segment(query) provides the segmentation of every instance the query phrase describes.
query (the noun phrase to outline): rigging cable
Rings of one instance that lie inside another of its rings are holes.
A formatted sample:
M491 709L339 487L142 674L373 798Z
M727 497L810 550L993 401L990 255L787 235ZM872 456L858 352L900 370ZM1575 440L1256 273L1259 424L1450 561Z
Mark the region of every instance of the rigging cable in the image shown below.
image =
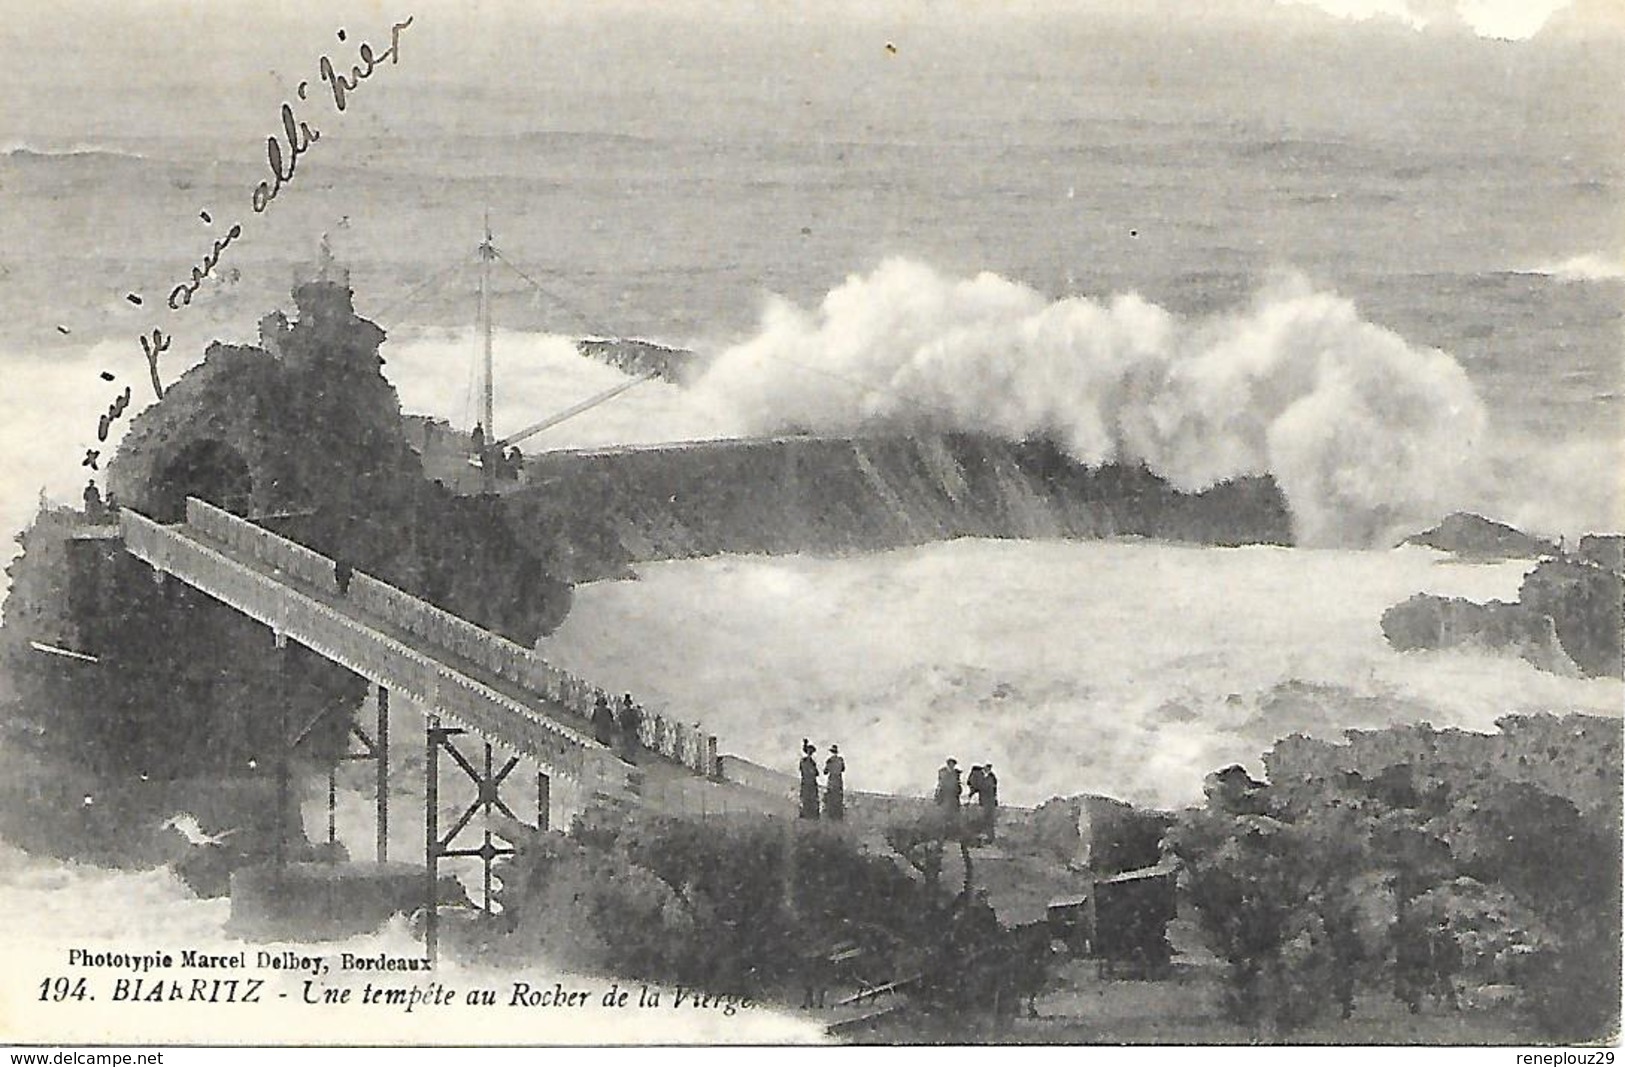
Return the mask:
M537 292L576 317L586 328L602 337L613 337L618 335L604 329L576 306L545 287L535 279L510 261L498 250L492 249L495 257L523 280L532 286Z
M404 295L373 314L380 319L387 319L411 301L430 285L445 281L449 276L466 267L472 262L472 255L461 261L455 262L447 268L422 280Z

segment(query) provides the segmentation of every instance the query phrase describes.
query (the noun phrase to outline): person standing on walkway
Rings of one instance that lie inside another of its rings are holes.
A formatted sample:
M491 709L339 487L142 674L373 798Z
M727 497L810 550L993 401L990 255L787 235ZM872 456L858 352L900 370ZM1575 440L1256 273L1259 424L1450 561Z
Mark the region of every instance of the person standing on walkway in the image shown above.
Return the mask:
M615 731L615 720L606 696L601 690L596 693L591 719L594 738L598 743L606 747L613 747Z
M87 484L83 492L84 510L86 521L93 524L105 522L107 516L102 497L95 483L92 479Z
M947 810L957 811L960 805L961 791L961 775L955 759L949 757L943 767L939 769L935 797L935 803Z
M825 818L834 821L844 820L844 776L845 764L837 745L832 744L829 749L831 754L825 764L824 771L826 781L824 799L824 810Z
M799 763L800 781L800 819L819 819L819 787L818 783L819 769L815 757L816 749L804 738L803 743L803 755Z
M636 756L640 741L640 732L642 720L642 710L633 700L630 694L626 692L623 696L619 711L618 722L623 758L630 763L636 763Z

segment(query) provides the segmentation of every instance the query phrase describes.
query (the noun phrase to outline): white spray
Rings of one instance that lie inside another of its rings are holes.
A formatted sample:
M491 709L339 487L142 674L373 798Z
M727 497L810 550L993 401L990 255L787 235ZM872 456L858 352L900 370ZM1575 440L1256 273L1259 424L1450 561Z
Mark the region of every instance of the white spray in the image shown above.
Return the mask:
M1051 301L1033 289L989 273L954 281L919 263L892 258L867 275L852 275L810 312L777 298L769 302L758 335L720 354L695 389L765 432L792 427L818 432L930 429L987 432L1013 439L1047 435L1084 464L1142 463L1183 490L1195 491L1236 476L1272 473L1290 502L1297 539L1304 545L1374 546L1427 524L1469 493L1476 449L1487 431L1484 408L1463 369L1442 351L1412 346L1391 331L1362 320L1351 302L1289 277L1269 286L1248 308L1212 319L1185 321L1131 293L1105 303L1079 298Z

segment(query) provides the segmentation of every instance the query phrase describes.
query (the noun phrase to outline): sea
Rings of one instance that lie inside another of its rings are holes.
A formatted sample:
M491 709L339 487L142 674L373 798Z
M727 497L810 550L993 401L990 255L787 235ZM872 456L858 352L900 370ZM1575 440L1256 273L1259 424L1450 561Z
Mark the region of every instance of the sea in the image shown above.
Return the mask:
M1202 775L1232 762L1253 768L1275 737L1412 721L1487 730L1501 714L1545 710L1621 714L1620 682L1559 677L1487 652L1398 655L1382 641L1380 612L1415 592L1513 600L1525 564L1463 562L1397 541L1463 508L1554 538L1625 528L1621 497L1625 47L1617 37L1555 32L1516 42L1315 15L1126 14L1116 5L801 10L609 4L552 9L301 9L263 18L201 10L184 40L147 13L117 15L95 61L68 63L66 28L25 21L39 62L6 65L0 114L0 526L22 530L41 499L77 503L89 448L106 455L152 393L140 338L163 331L159 376L171 383L214 341L253 343L258 321L325 260L348 272L359 311L389 332L382 355L405 408L473 427L481 242L489 225L498 435L625 380L573 353L574 337L638 337L696 350L706 368L683 387L655 381L525 442L526 451L778 432L966 429L1057 439L1080 460L1143 462L1187 489L1266 471L1287 491L1300 547L1220 549L1147 543L957 542L842 559L742 557L645 565L636 581L591 584L544 653L716 729L725 750L788 767L801 737L842 745L854 787L923 792L942 757L995 764L1012 803L1088 791L1169 807L1200 801ZM194 900L167 871L116 872L45 860L0 844L1 938L60 970L64 949L223 942L224 904ZM745 1012L750 1024L684 1015L652 1021L671 1040L812 1040L818 1029L788 1013ZM253 208L284 106L319 133L263 212ZM321 55L346 70L364 39L379 53L407 14L392 62L378 63L338 110L318 72ZM164 1039L173 1019L106 1006L107 1035ZM68 1017L48 1003L8 1033L48 1035ZM211 253L216 260L181 311L164 302ZM338 1017L310 1008L287 1035L331 1034ZM411 952L404 925L362 943ZM98 423L128 386L131 399L98 442ZM569 1033L635 1039L577 1019Z

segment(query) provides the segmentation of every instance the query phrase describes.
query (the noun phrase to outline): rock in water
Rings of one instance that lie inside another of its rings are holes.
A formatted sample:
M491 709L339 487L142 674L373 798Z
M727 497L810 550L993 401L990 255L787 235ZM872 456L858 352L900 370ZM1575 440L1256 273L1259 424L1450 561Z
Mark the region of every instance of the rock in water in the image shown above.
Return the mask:
M1576 560L1545 560L1526 576L1520 588L1520 603L1531 609L1550 616L1565 651L1586 675L1597 677L1625 677L1625 665L1622 661L1622 612L1625 608L1625 579L1616 570Z
M1559 554L1558 546L1548 541L1528 535L1511 526L1472 513L1456 512L1431 529L1408 537L1403 543L1423 545L1472 559L1540 558Z
M1418 594L1385 612L1380 623L1389 643L1399 651L1432 650L1466 647L1512 652L1542 670L1573 677L1582 673L1558 637L1558 630L1550 616L1530 606L1494 601L1482 605L1464 599Z

